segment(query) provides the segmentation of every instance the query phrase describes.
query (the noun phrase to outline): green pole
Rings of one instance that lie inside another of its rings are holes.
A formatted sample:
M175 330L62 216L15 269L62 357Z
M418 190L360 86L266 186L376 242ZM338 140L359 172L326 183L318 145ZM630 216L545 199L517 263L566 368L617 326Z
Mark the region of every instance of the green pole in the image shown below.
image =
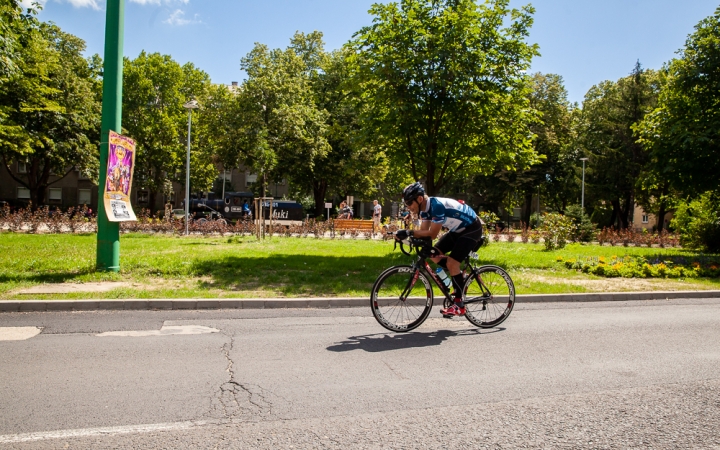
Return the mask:
M121 133L122 95L123 54L124 0L107 0L104 58L102 114L100 153L100 169L98 189L97 228L97 255L96 266L97 270L118 272L120 268L119 260L120 242L119 223L109 221L105 211L103 194L106 181L109 145L109 130Z

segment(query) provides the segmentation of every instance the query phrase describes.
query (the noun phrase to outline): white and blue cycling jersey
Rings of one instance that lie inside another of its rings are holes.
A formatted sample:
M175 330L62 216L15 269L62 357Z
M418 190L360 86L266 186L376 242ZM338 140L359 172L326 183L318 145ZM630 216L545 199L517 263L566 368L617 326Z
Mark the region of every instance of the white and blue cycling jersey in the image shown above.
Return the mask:
M453 199L437 197L430 197L425 210L420 212L419 217L424 220L430 220L434 223L440 223L451 232L460 232L476 221L477 216L471 207L466 204L462 204Z

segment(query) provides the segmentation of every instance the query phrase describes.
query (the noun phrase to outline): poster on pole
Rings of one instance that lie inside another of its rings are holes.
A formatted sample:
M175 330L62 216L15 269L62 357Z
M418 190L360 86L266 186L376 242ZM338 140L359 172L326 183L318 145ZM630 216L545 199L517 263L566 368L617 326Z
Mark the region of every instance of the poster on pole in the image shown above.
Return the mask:
M129 138L110 131L109 140L107 174L104 192L104 206L109 221L113 222L132 221L137 220L130 203L130 197L135 157L135 142Z

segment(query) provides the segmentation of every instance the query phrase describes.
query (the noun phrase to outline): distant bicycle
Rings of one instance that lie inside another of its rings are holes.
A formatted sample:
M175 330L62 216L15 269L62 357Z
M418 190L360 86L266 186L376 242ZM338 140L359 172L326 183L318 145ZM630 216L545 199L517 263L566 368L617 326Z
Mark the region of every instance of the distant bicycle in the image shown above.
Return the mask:
M452 306L453 301L450 289L439 279L426 260L437 255L429 238L422 239L410 237L400 243L400 250L410 257L414 249L417 255L413 264L393 266L381 273L373 285L371 293L371 307L373 315L382 326L391 331L398 332L405 332L415 329L425 321L432 310L434 295L431 281L435 283L444 296L444 307ZM499 325L508 318L514 306L515 300L515 289L512 279L506 271L498 266L490 265L475 266L473 261L477 259L477 251L483 243L484 236L473 251L466 259L462 268L465 277L464 292L465 316L472 324L481 328L491 328ZM409 251L405 249L404 244L409 246Z

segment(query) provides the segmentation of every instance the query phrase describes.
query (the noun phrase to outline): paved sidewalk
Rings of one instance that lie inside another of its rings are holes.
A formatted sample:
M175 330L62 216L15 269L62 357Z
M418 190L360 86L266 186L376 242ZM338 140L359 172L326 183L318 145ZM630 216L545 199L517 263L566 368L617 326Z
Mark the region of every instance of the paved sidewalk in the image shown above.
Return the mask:
M222 309L322 308L366 307L369 303L369 297L325 298L267 298L245 299L155 299L143 300L139 299L71 300L0 300L0 312L61 311L119 310ZM620 301L678 299L705 298L720 298L720 289L709 291L674 291L595 293L554 294L520 295L516 296L516 302L526 303L549 302L575 302Z

